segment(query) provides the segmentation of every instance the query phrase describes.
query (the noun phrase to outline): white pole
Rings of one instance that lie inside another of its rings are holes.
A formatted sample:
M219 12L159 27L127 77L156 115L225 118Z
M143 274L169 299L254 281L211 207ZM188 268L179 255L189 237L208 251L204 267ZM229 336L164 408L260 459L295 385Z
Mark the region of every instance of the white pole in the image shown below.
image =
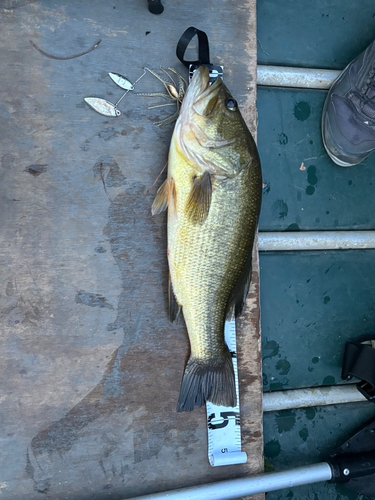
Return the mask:
M329 89L333 82L341 72L340 70L317 69L309 68L299 68L291 67L258 65L257 70L257 85L266 86L275 86L297 88Z
M259 232L259 251L288 251L311 250L338 250L361 249L375 249L375 231L309 231L277 232Z
M273 491L285 488L290 488L302 485L330 480L332 477L332 470L328 463L324 462L312 465L279 472L271 473L250 477L245 477L241 478L174 490L137 497L137 500L231 500L260 493Z
M308 407L332 405L367 401L365 397L360 393L354 384L334 386L286 390L281 391L267 392L263 394L263 411L266 412Z

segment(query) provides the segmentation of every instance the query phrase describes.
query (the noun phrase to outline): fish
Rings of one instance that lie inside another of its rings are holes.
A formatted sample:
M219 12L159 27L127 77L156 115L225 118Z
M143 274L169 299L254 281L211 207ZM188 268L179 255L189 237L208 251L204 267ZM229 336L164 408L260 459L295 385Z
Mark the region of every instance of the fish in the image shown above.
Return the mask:
M235 379L231 354L225 342L224 333L225 321L229 318L237 317L242 311L250 285L252 266L252 251L261 207L262 179L260 160L255 142L240 112L238 105L220 77L210 86L209 70L200 66L195 73L185 95L170 143L167 178L158 190L152 208L153 216L168 208L167 225L169 280L169 315L172 322L176 321L182 310L190 342L190 357L186 365L181 385L177 411L191 411L209 401L216 405L232 407L236 405Z

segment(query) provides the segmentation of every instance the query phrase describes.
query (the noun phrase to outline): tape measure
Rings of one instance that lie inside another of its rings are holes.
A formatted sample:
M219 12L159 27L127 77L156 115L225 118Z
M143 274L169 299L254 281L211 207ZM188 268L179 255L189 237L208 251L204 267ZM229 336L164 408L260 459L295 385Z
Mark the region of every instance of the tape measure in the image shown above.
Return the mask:
M240 417L239 394L238 369L236 352L236 324L234 319L225 323L225 340L232 355L233 366L235 377L236 395L237 405L233 407L218 406L208 402L206 403L208 436L208 455L209 461L212 467L230 465L242 464L247 462L247 454L241 450L241 426Z

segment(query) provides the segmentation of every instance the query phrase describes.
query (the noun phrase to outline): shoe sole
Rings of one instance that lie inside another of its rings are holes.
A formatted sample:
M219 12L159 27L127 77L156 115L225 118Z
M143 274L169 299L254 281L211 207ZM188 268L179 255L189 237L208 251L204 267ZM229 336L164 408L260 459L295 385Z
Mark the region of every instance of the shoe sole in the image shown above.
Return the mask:
M323 145L324 145L326 152L332 161L336 164L342 167L349 167L357 165L357 163L354 164L345 162L341 160L332 154L328 149L324 139L323 134L322 135Z
M345 162L342 160L336 157L328 148L325 141L324 135L322 132L321 137L322 135L322 141L327 154L333 162L339 166L344 167L352 167L364 162L372 153L371 153L364 158L359 161L355 163L351 163ZM321 126L323 132L323 116Z

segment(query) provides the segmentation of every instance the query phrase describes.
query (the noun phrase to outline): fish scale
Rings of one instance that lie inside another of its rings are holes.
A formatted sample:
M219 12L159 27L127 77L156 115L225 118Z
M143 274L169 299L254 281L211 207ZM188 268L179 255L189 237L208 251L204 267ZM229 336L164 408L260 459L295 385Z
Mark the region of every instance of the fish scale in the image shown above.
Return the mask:
M246 231L249 221L256 225L256 213L250 209L242 218L231 241L228 241L228 232L233 232L233 222L239 219L236 201L239 193L232 191L228 200L228 190L223 186L219 186L213 191L210 213L204 226L198 228L191 223L184 213L190 189L178 190L180 184L187 185L191 184L192 175L191 166L187 163L185 168L180 167L177 173L171 170L177 189L177 220L172 210L169 212L168 229L170 234L169 241L171 275L174 276L174 269L180 269L176 273L177 279L173 281L174 292L179 303L183 306L184 316L192 343L192 351L198 357L204 357L208 354L215 357L215 347L222 348L224 337L218 338L217 332L223 332L227 305L230 293L238 280L252 245L254 233ZM243 238L243 234L248 235L242 243L243 256L241 260L235 258L238 253L237 241ZM225 197L225 204L230 208L223 213L220 208L224 202L223 197ZM175 223L179 228L171 229ZM220 227L219 233L215 227ZM174 232L179 234L172 236ZM247 172L239 175L244 176Z

